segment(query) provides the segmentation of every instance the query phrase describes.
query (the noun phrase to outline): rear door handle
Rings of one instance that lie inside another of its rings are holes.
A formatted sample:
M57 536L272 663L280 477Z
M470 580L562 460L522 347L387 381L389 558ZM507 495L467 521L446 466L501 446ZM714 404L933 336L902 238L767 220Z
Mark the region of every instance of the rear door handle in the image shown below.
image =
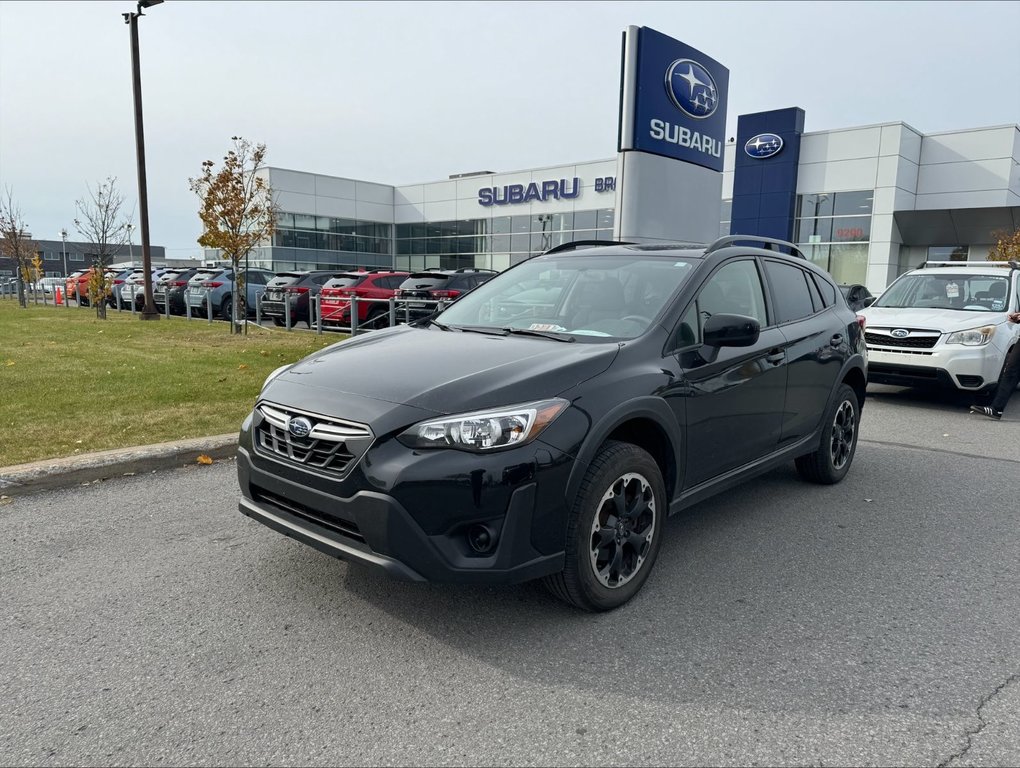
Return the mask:
M830 340L830 345L834 347L840 346L843 342L843 336L840 334L834 334Z
M784 351L780 350L774 350L766 355L766 359L769 363L776 364L780 363L784 360L786 356Z

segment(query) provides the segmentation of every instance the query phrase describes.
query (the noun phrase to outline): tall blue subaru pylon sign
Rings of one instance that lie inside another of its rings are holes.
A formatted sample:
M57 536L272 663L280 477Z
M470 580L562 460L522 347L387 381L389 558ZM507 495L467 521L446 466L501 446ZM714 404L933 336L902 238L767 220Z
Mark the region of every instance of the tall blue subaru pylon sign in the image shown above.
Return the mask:
M731 232L790 240L794 238L796 195L800 142L804 127L805 113L800 107L782 109L745 115L738 117L737 140L734 168Z
M624 32L618 151L616 235L619 239L706 242L718 237L729 71L716 60L682 42L651 29L631 26Z

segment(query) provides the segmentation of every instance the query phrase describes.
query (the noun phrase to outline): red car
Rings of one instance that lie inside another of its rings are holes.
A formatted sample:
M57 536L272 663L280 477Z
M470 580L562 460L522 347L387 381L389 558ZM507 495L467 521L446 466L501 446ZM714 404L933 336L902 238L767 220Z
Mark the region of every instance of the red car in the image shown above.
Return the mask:
M380 328L389 326L389 304L382 301L359 301L365 299L390 300L396 290L410 273L379 269L360 272L339 273L324 285L320 294L323 327L349 328L351 324L351 296L358 297L358 327L371 328Z
M67 278L65 285L65 300L70 299L76 300L80 306L90 306L88 284L95 267L76 272ZM108 279L112 278L116 271L109 268L104 268L104 274ZM111 295L108 290L107 296Z

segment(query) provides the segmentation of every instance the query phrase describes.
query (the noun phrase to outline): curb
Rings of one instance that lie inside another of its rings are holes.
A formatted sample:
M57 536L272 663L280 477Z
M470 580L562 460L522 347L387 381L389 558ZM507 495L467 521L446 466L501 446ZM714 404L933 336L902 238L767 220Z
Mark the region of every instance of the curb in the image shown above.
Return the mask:
M238 433L220 435L107 451L4 467L0 467L0 491L7 495L33 493L106 479L127 474L136 474L194 463L201 454L214 459L233 458L237 453Z

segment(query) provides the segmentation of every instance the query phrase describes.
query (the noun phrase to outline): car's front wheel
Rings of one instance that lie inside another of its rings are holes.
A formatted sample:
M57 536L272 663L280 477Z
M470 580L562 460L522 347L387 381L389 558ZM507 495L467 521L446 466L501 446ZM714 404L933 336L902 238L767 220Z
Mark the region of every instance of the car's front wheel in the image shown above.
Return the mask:
M795 461L796 467L801 476L810 481L822 484L833 484L841 481L848 471L854 457L859 433L860 408L856 393L848 384L841 384L826 415L818 448L812 453L799 457Z
M653 458L638 446L609 440L602 447L589 467L570 514L567 531L565 568L561 573L547 577L546 584L557 597L587 611L607 611L624 604L638 592L648 577L661 544L662 521L667 513L666 493L660 470Z

